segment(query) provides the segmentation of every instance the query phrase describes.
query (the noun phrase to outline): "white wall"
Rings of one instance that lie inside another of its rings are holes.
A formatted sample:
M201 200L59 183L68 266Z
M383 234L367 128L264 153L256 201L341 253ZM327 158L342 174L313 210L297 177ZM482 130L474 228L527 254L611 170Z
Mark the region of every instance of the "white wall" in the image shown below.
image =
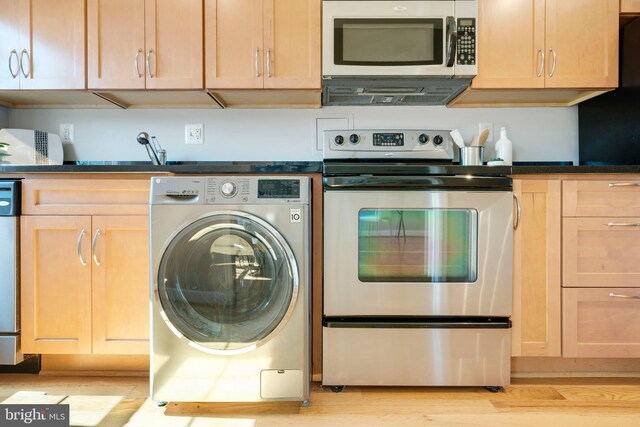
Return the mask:
M492 122L496 139L501 126L506 126L514 146L514 161L552 160L578 160L578 107L562 108L542 108L448 109L444 107L327 107L322 109L228 110L66 110L62 109L42 110L0 110L0 126L4 116L8 114L8 127L29 128L58 133L60 123L73 123L75 128L75 144L65 147L65 160L147 160L146 152L136 141L136 135L143 130L155 136L168 153L168 160L205 160L209 161L252 160L322 160L322 152L316 148L316 118L348 118L355 128L422 128L459 129L467 142L478 132L478 122ZM184 126L188 123L203 123L205 132L205 142L202 146L184 144ZM488 144L488 154L492 155L492 144Z

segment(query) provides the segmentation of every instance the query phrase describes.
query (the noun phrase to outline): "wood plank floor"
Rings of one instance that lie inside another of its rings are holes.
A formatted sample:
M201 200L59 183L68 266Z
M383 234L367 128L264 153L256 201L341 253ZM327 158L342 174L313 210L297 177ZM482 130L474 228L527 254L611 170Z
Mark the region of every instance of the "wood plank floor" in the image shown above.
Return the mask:
M188 427L214 426L227 427L274 427L337 426L360 427L390 426L397 427L448 426L489 426L493 427L546 426L579 427L626 426L640 426L640 378L572 378L514 379L513 384L502 391L493 393L479 387L462 388L444 387L423 388L371 387L349 387L340 393L334 393L316 383L312 386L311 407L304 408L295 402L248 404L186 403L170 403L162 409L148 398L148 378L59 377L11 374L2 374L0 378L0 403L66 403L70 405L72 426Z

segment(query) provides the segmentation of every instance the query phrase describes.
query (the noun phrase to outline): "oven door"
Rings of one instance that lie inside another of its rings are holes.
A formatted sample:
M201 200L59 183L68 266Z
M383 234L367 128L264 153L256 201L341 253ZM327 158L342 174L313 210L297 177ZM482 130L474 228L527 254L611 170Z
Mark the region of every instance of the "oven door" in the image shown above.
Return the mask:
M324 202L324 315L328 317L359 316L375 317L418 316L483 316L510 317L512 308L512 242L513 200L511 191L499 191L392 188L360 189L334 189L326 188Z
M386 76L427 75L450 76L454 74L454 63L456 38L455 11L455 1L323 1L323 76L358 76L369 75Z

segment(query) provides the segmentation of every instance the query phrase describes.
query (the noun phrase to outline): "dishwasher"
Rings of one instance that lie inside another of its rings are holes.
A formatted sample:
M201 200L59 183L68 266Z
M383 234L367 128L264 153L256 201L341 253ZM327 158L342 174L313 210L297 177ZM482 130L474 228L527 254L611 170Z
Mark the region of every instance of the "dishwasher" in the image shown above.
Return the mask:
M19 220L21 201L21 180L0 180L0 273L0 322L0 365L16 365L24 360L20 345L20 296L19 255L19 231L20 225Z

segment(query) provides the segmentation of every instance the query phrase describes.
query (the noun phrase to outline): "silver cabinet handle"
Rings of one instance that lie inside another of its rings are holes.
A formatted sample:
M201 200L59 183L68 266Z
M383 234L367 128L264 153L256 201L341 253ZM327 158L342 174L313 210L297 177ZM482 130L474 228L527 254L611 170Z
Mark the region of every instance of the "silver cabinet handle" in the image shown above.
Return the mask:
M20 55L20 69L22 73L25 78L28 78L30 73L30 57L28 51L25 49L23 49ZM27 61L26 61L29 66L29 71L25 72L24 67L24 63L23 58L26 53L27 59Z
M521 214L521 208L519 200L516 194L513 194L513 197L516 203L516 221L514 222L513 229L515 230L518 228L520 220Z
M12 49L10 53L9 58L8 65L9 63L9 70L11 75L14 79L18 77L19 73L18 69L14 74L12 63L12 59L15 54L16 61L18 62L18 66L20 64L20 60L17 52L16 49Z
M136 54L134 64L135 70L139 78L143 77L143 73L141 71L140 73L139 64L139 57L142 52L143 54L143 49L138 49L137 53Z
M609 297L615 298L632 299L640 299L640 296L631 296L619 294L611 293L610 292Z
M146 65L148 74L150 78L154 78L155 77L152 72L150 62L150 57L152 53L154 53L153 49L149 49L147 54L146 57Z
M267 77L270 78L272 77L271 70L271 50L269 47L267 50L266 66L267 64Z
M614 223L610 222L606 224L603 224L608 227L640 227L640 223Z
M447 51L446 64L447 67L453 67L455 60L457 44L457 27L455 17L451 16L446 16L446 47Z
M77 240L77 252L79 259L80 263L84 266L88 265L87 264L86 260L83 258L82 253L82 242L83 238L86 233L85 229L83 228L80 233Z
M100 260L97 258L96 251L96 244L98 237L102 234L100 229L98 228L94 235L94 236L92 240L92 247L91 245L92 251L93 259L96 266L100 266L101 264Z
M640 182L620 182L618 183L609 183L608 186L611 187L623 187L640 186Z
M255 67L256 77L260 77L259 62L259 48L256 48L255 59Z
M538 49L538 55L541 59L540 61L540 65L539 69L537 73L537 77L541 77L544 71L545 67L545 57L544 52L542 49Z
M553 77L556 68L556 64L557 56L555 51L552 47L550 50L549 48L549 53L553 55L553 58L552 67L550 72L549 77Z

